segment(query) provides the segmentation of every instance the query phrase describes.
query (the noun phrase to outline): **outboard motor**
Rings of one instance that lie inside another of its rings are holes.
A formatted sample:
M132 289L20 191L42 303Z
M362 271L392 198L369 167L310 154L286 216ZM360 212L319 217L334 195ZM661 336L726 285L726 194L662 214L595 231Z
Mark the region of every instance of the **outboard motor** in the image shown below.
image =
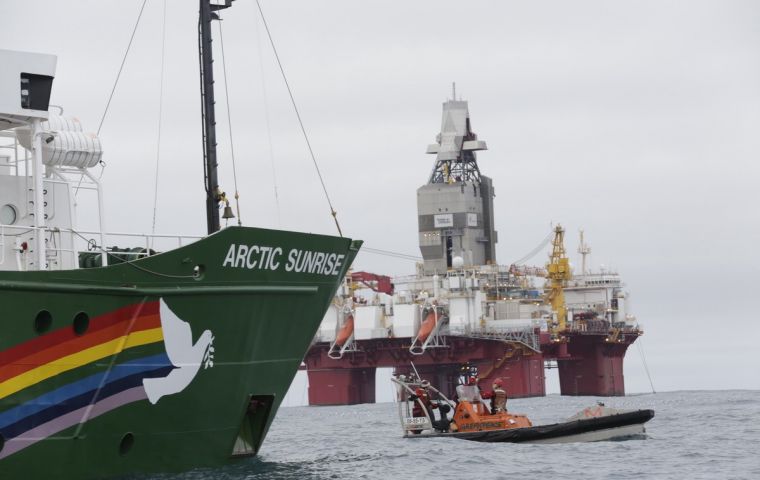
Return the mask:
M450 421L448 418L448 414L451 410L451 406L444 402L438 401L438 410L440 414L440 419L432 422L435 429L440 432L448 432L450 428Z

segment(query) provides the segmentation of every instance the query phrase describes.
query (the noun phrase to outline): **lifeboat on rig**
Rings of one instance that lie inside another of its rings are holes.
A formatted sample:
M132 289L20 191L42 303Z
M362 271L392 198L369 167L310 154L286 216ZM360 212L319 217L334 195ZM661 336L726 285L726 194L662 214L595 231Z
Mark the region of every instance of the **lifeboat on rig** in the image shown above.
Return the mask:
M413 375L409 377L401 375L391 379L397 386L397 399L399 416L404 434L406 438L447 437L484 442L545 443L558 443L646 438L644 424L654 416L654 410L619 410L606 407L602 404L584 409L564 422L534 426L527 416L508 412L505 404L494 413L484 403L475 377L457 387L457 402L451 401L428 382ZM449 420L448 413L453 409L454 414Z
M346 351L355 351L354 330L354 319L353 310L347 307L342 313L342 320L336 326L337 330L335 339L332 343L328 352L328 356L333 359L341 359Z
M446 320L440 308L433 303L425 306L421 306L422 312L422 321L416 336L410 345L409 352L414 355L421 355L429 348L444 346L442 337L439 336L439 332Z

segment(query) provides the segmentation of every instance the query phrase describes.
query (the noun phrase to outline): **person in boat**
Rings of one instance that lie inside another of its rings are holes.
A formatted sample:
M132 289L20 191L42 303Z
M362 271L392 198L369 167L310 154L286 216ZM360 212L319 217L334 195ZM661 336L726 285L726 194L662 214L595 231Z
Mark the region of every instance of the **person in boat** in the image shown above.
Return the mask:
M457 401L466 401L475 404L482 404L484 409L487 407L484 404L477 378L475 377L470 377L467 381L467 385L458 385L456 389L457 395Z
M490 397L491 410L492 414L506 412L507 396L506 392L503 388L503 382L501 378L496 378L493 382L492 387L492 391Z
M435 426L436 422L433 410L439 406L431 400L430 395L426 388L419 387L415 389L414 393L409 396L409 400L413 402L412 415L414 417L426 417L426 410L430 416L430 420ZM411 432L415 434L420 434L423 430L412 430Z
M413 395L410 395L409 399L414 402L413 405L412 415L415 417L426 417L425 408L433 417L432 409L438 408L438 405L432 402L428 390L421 387L417 387ZM419 398L419 402L415 401ZM422 405L424 405L424 410L422 406Z

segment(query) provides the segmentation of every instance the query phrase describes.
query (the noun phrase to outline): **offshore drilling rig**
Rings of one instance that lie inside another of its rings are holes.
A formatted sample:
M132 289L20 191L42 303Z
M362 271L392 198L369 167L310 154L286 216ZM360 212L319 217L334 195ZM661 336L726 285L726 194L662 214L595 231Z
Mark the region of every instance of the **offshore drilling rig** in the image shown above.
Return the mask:
M509 397L545 396L545 368L558 368L562 395L624 396L623 360L626 350L643 332L627 309L628 297L618 273L603 270L592 272L585 267L590 249L581 235L582 270L572 273L564 244L565 229L557 225L542 244L552 248L546 267L532 267L519 264L499 266L494 252L498 237L494 227L493 182L479 170L475 152L488 150L485 142L472 131L467 101L456 98L455 90L451 100L444 102L441 129L427 153L437 156L427 184L417 190L419 248L423 258L415 275L394 278L354 271L330 308L310 350L304 360L308 372L310 405L369 403L375 401L375 372L378 367L393 367L396 373L407 373L413 361L420 373L448 394L453 394L463 363L477 366L484 386L497 377L504 379ZM359 288L371 288L375 293L367 300L356 295Z

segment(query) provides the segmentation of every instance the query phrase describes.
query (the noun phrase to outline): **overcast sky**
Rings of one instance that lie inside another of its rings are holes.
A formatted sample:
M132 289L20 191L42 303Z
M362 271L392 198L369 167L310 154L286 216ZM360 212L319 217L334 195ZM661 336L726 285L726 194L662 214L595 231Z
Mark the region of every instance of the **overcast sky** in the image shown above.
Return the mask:
M546 235L551 221L567 226L567 246L577 264L577 231L582 227L592 248L592 265L610 265L622 273L632 297L634 312L647 332L641 340L657 390L760 388L758 281L760 274L760 193L760 3L753 1L673 2L545 1L266 1L262 4L345 235L365 240L365 246L417 255L416 189L426 182L434 158L423 153L440 129L441 103L450 96L451 81L469 104L473 128L490 149L478 155L480 169L494 180L498 260L506 265L529 251ZM239 0L222 16L242 219L248 225L335 234L335 229L271 50L262 33L254 1ZM58 71L51 99L94 131L98 125L142 0L56 1L1 1L0 6L0 48L58 54ZM157 147L163 1L149 0L101 134L106 151L104 176L109 230L150 231ZM157 232L204 233L205 224L197 69L197 1L168 0ZM234 191L219 49L215 43L221 183L228 193ZM414 273L414 263L362 252L354 263L357 269L393 275ZM628 392L650 390L636 346L625 357ZM555 378L548 390L558 390Z

